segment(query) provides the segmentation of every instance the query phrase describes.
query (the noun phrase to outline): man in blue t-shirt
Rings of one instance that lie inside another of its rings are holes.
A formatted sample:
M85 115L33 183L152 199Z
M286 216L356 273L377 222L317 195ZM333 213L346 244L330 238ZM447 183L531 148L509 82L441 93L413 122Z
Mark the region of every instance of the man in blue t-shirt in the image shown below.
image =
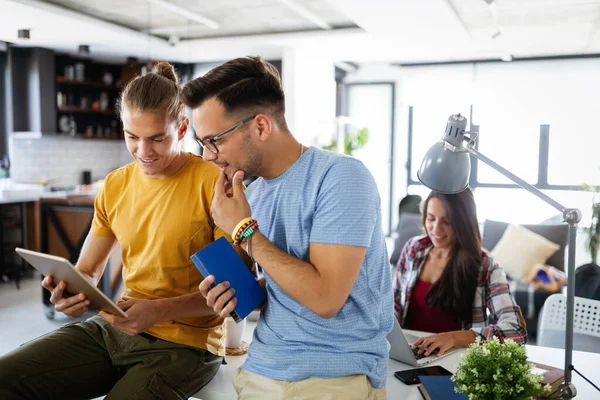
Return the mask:
M234 385L240 399L258 398L267 399L296 398L385 399L388 352L387 335L393 324L393 300L388 259L382 227L380 198L373 178L361 162L353 158L304 146L293 137L286 124L284 95L277 69L256 56L231 60L187 84L183 90L183 100L191 109L197 140L203 148L203 157L220 167L221 171L211 209L215 223L233 237L263 269L268 300L262 310L246 360L235 376ZM224 317L232 311L237 301L233 290L224 282L211 289L213 276L206 278L199 287L208 304ZM245 192L242 180L251 176L259 177Z

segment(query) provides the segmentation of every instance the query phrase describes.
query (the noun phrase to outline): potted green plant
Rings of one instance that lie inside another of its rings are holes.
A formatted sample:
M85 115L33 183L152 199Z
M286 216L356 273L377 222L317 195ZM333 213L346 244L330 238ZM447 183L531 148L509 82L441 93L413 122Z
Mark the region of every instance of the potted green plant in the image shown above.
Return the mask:
M513 400L534 399L545 392L550 390L550 386L542 386L541 381L542 377L531 373L532 366L528 363L524 346L516 343L513 339L505 339L502 343L498 338L494 337L485 341L478 339L472 344L468 348L452 378L455 384L455 392L461 392L471 399L476 400Z
M369 137L369 132L368 128L364 127L362 128L351 132L344 135L344 154L349 155L353 155L353 152L365 146L368 141ZM333 139L331 143L322 147L323 149L331 151L337 151L338 147L338 143L337 139Z
M600 185L593 185L583 184L582 186L584 190L589 191L593 193L592 202L592 212L590 226L582 228L587 236L585 243L586 248L590 254L592 262L596 264L598 250L600 243Z

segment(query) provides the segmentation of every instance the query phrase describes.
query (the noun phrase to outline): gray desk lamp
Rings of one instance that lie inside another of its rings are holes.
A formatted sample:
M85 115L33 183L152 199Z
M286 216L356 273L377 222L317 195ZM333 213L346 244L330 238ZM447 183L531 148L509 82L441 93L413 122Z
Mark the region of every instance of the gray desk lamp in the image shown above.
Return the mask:
M581 211L573 208L566 208L536 188L515 175L480 153L474 147L478 133L465 131L467 124L467 119L459 114L449 117L443 138L429 149L424 158L417 175L419 180L430 189L443 193L457 193L466 189L468 185L471 167L470 160L471 155L482 161L561 212L564 220L569 225L568 234L568 268L566 329L565 348L564 382L559 388L561 399L571 399L576 396L576 389L571 380L573 339L574 301L574 284L576 232L578 222L581 220Z

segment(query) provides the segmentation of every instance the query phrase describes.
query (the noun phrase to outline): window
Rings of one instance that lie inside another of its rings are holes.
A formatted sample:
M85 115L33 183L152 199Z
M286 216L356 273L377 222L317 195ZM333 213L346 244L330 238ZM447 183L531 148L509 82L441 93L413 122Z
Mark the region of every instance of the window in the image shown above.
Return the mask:
M484 112L480 112L482 107L473 105L473 119L479 128L478 149L481 153L531 184L536 184L538 177L539 137L539 124L526 118L519 118L512 112L507 110L500 113L493 114L494 107L486 107ZM513 182L482 162L478 162L477 181L482 183L501 184L509 184ZM511 122L513 118L521 122Z
M443 136L447 120L451 115L459 113L469 116L471 100L472 74L472 65L460 65L458 66L437 66L414 69L408 69L406 78L402 83L401 90L403 103L413 106L411 177L413 181L417 180L417 172L424 155L431 146Z
M584 183L600 185L600 134L597 121L594 120L594 113L589 109L594 106L593 102L587 104L581 104L581 109L573 113L565 113L563 118L550 125L550 134L548 168L548 180L551 185L576 185Z
M392 179L392 144L394 109L394 83L367 83L347 84L347 115L352 123L350 129L367 127L369 131L369 138L367 144L353 154L358 159L362 161L372 174L378 187L381 200L382 219L384 232L388 233L392 230L391 225L391 194L394 183Z
M463 91L470 94L462 100L472 104L472 123L479 127L478 151L523 179L535 185L564 206L579 208L583 213L582 227L588 224L591 194L580 190L581 183L600 184L600 162L597 155L600 147L600 135L596 131L596 98L600 88L600 82L596 77L600 64L600 58L554 60L505 63L481 63L427 67L410 67L402 87L411 90L404 101L412 106L413 124L408 129L412 150L409 156L407 193L425 195L429 192L417 179L416 174L425 151L439 138L422 132L432 130L434 123L441 125L440 134L447 116L443 117L441 111L448 93L459 88L436 81L441 76L446 76L444 70L457 72L458 65L463 68L457 77L467 88ZM479 160L471 183L475 193L480 220L493 219L517 223L538 223L560 213ZM431 102L426 102L420 93L426 93ZM470 78L465 76L467 66L471 72ZM458 98L452 103L446 103L460 105Z

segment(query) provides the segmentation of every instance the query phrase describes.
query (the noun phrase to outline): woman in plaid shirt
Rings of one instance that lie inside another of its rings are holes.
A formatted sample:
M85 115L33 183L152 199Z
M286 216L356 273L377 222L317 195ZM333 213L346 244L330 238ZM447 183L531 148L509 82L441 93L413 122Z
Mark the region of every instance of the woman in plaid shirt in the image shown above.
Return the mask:
M398 269L393 285L396 317L403 328L436 333L419 339L413 346L427 356L437 349L440 355L454 347L466 347L478 337L487 338L494 336L513 339L519 343L525 343L527 338L526 328L520 309L515 303L509 289L504 272L482 248L481 239L473 194L469 188L459 194L443 194L433 191L424 202L422 220L427 236L411 238L404 246L398 264Z

